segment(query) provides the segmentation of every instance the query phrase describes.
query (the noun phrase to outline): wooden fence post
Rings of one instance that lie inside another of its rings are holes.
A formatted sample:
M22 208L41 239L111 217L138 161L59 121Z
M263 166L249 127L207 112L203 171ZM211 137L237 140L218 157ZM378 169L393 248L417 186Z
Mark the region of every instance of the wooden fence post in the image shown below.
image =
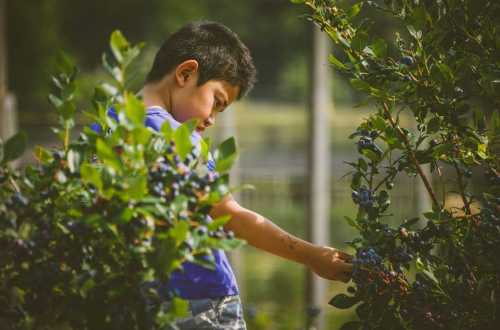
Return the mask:
M328 60L328 55L330 51L330 43L328 38L318 27L314 26L313 35L313 48L311 68L309 116L308 185L309 190L307 218L308 228L308 240L316 244L323 245L329 245L330 197L330 138L329 133L331 100L330 95L330 85L331 75ZM327 282L308 270L307 276L306 297L307 304L306 329L325 329L324 307L326 300Z

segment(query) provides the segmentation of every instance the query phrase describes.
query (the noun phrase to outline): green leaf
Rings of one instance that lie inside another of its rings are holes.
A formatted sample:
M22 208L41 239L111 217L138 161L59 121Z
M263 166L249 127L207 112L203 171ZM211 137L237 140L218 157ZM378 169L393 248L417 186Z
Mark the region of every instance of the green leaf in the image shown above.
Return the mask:
M214 155L214 159L216 163L216 171L223 173L229 171L231 167L236 159L238 155L237 150L235 139L232 137L223 142L215 152Z
M452 82L454 78L454 75L451 69L446 63L442 62L440 63L438 63L437 66L445 79L446 80Z
M181 160L184 160L186 157L191 151L193 146L191 140L191 134L188 125L183 124L178 128L175 131L173 135L173 139L175 142L176 146L176 150Z
M188 198L184 195L179 195L172 201L171 205L171 209L176 213L178 213L186 209L187 209L188 203Z
M376 162L380 161L380 155L377 153L369 149L364 149L361 151L361 155L362 154L372 161L372 162L376 163Z
M147 191L147 178L144 174L140 174L132 177L129 177L126 179L126 183L128 187L127 191L128 195L131 199L139 200L141 199L146 195Z
M46 163L52 160L53 159L51 153L46 149L40 146L36 146L35 149L34 155L37 160L43 163Z
M434 157L442 155L442 154L446 154L453 149L454 145L455 144L449 143L444 143L446 144L441 144L434 147L432 153Z
M417 270L418 271L422 272L423 271L427 268L426 267L422 261L420 257L417 257L415 261L415 265Z
M3 147L3 162L8 162L16 159L21 156L24 152L27 146L27 135L23 132L19 132L10 138L6 141Z
M70 169L70 173L74 173L78 171L81 160L81 156L79 152L73 149L70 149L68 152L67 156L69 171Z
M376 130L384 131L386 127L387 126L385 121L382 117L378 116L377 116L373 118L371 122L374 128L378 129Z
M188 316L189 309L189 305L188 301L177 297L174 297L171 304L169 309L169 313L177 318L180 318Z
M417 31L413 26L409 25L408 27L407 25L407 29L410 35L414 38L418 40L422 38L422 31Z
M211 141L209 137L208 137L206 138L205 138L200 141L201 151L201 156L204 161L208 161L209 157L209 156Z
M388 48L387 44L383 39L379 38L374 43L370 45L371 50L372 50L376 57L385 57L387 53L387 48Z
M3 141L0 137L0 162L1 164L4 158L4 148Z
M167 142L171 141L171 138L172 140L174 130L172 128L169 121L167 120L165 120L160 129L160 131L164 137Z
M344 218L350 226L359 230L361 230L361 228L357 222L353 219L347 216L344 216Z
M330 54L328 58L330 63L334 65L336 67L342 70L346 70L348 68L332 54Z
M361 9L362 3L358 3L354 5L348 10L347 15L350 18L352 18L358 15Z
M240 239L223 239L221 240L217 240L216 245L215 243L215 248L227 251L233 250L241 246L245 243L245 241Z
M110 41L110 47L116 59L119 63L123 63L124 56L123 52L129 47L129 43L128 42L120 31L116 30L112 33Z
M80 170L80 174L83 181L87 183L92 184L99 190L102 190L103 186L103 184L101 178L100 173L95 167L90 164L86 163L85 163L81 166Z
M71 102L63 102L60 107L57 109L59 114L63 117L64 120L69 120L73 118L76 111L76 105Z
M431 134L438 132L439 129L441 124L440 124L441 122L439 118L438 117L434 117L428 122L427 127L427 131L430 135Z
M73 61L69 56L69 55L61 51L59 51L56 57L57 69L64 75L68 78L71 78L75 73L76 67Z
M401 226L407 228L411 227L412 226L418 222L419 222L420 218L419 217L415 217L404 221Z
M125 93L125 113L128 119L134 124L138 126L143 126L146 112L143 102L138 99L134 94L130 93Z
M333 297L329 303L331 305L337 308L342 309L347 309L353 306L361 300L358 299L360 298L347 296L346 294L339 294L334 297Z
M187 239L189 232L189 225L187 222L183 221L179 221L170 229L169 234L176 242L177 247L179 245Z
M183 123L183 125L187 127L189 132L192 133L194 132L200 121L199 119L194 118L189 120L188 120Z
M371 87L369 84L362 80L356 78L352 78L351 80L350 78L350 82L353 87L354 88L361 91L368 92L370 91Z
M223 216L218 217L206 226L209 231L213 231L223 226L230 220L232 216L230 215L225 215Z
M48 97L50 102L56 109L60 107L63 103L63 101L58 97L50 93Z
M121 163L119 159L115 153L112 149L105 141L100 138L98 138L96 142L96 148L98 157L106 164L109 165L118 172L121 172Z
M367 33L365 31L361 30L360 30L358 31L357 31L351 43L353 49L357 51L362 51L360 50L364 49L367 44L369 38Z

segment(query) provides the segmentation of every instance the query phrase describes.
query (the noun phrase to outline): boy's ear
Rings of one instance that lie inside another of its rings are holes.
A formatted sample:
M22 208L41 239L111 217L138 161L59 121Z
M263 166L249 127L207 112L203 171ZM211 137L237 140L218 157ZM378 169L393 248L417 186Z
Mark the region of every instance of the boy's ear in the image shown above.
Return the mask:
M190 79L194 79L198 70L199 65L197 61L193 59L191 59L183 62L178 65L175 70L175 80L177 84L181 87L183 87Z

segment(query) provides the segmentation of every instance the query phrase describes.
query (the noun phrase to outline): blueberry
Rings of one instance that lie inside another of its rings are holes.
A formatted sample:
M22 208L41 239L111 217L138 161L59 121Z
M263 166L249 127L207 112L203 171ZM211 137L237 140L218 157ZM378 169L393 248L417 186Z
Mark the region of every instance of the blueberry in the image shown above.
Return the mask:
M457 86L457 87L454 88L454 92L459 96L463 96L464 92L465 91L461 88Z
M430 142L430 146L433 147L437 146L439 144L438 140L434 139L433 138Z
M415 62L413 57L409 56L403 56L401 59L401 63L408 66L412 66L414 63Z
M207 234L208 232L208 230L206 226L199 226L197 229L197 233L202 236Z
M369 137L364 136L360 138L357 144L358 145L358 149L363 149L372 145L373 143L372 139Z
M158 167L158 171L162 173L168 173L171 168L170 166L165 163L159 163Z
M188 213L185 211L181 211L178 216L178 219L182 221L187 221L188 219Z
M351 195L351 196L353 200L356 204L359 202L359 193L357 191L353 191Z
M372 137L362 136L359 141L357 143L359 153L360 152L364 149L368 149L378 154L382 154L382 150L374 143Z
M372 191L364 187L363 187L359 189L357 199L360 206L365 207L371 207L373 204L373 200Z
M2 169L0 169L0 184L4 183L7 179L8 178L7 174L2 171Z
M13 202L25 207L28 206L29 202L30 201L19 192L16 192L12 198L13 200Z
M63 152L59 150L56 150L52 152L52 156L54 159L54 160L58 161L62 159L63 159L64 155L64 153Z

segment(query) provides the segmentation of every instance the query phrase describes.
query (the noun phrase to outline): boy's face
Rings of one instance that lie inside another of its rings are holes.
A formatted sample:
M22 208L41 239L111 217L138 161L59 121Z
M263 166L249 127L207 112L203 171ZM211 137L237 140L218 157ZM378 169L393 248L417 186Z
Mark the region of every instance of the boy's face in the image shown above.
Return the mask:
M200 133L215 123L215 119L218 113L224 111L225 108L235 100L239 92L239 86L234 86L225 81L215 80L210 80L197 87L198 75L197 64L193 66L188 66L187 70L176 70L175 78L176 82L175 92L171 93L171 101L169 110L177 121L182 122L195 118L200 119L196 130Z

